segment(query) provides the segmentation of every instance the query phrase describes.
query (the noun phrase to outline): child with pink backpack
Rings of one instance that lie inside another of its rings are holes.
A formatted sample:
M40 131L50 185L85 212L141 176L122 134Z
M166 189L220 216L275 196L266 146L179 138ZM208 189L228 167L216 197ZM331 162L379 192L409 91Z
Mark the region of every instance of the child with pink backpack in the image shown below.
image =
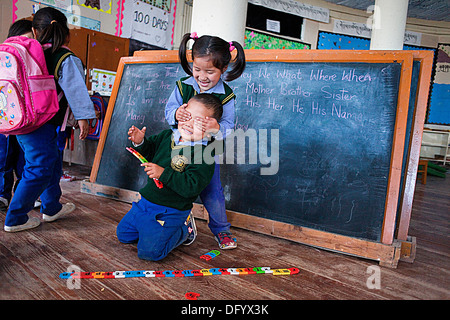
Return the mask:
M6 136L0 133L0 211L6 213L10 200L11 202L13 186L18 184L20 181L25 163L23 152L18 143L15 135L10 135ZM8 33L8 38L18 36L29 38L33 38L32 27L32 21L23 19L14 22L11 26ZM14 173L16 177L16 183L14 180Z
M68 105L69 105L81 129L80 138L84 139L88 131L88 119L96 119L95 110L86 88L82 63L64 44L69 40L69 29L67 25L67 19L63 13L51 7L46 7L38 11L33 18L33 32L36 39L44 47L45 62L48 72L56 81L56 99L60 101L56 111L47 109L52 115L45 123L35 128L21 132L22 128L17 128L16 137L25 155L26 163L21 180L15 192L6 214L4 230L8 232L16 232L37 227L40 223L40 219L35 217L28 217L28 213L33 209L35 201L40 195L42 220L49 222L54 221L76 209L73 203L60 204L60 199L62 192L59 184L62 171L62 163L57 143L57 128L62 125L66 118ZM28 88L32 93L26 107L35 106L40 102L46 101L51 105L55 96L50 84L46 85L35 84ZM34 98L32 89L37 87L38 92L46 91L47 98ZM42 114L35 113L37 120L42 119Z

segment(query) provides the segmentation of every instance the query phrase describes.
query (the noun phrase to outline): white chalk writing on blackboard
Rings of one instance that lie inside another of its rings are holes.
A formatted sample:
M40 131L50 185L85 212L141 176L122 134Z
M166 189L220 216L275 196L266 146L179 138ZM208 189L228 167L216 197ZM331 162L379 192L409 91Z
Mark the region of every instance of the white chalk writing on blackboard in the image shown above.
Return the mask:
M246 89L246 93L263 94L271 94L274 90L274 88L271 88L265 87L261 84L257 84L255 87L255 83L247 83Z
M299 85L295 88L292 87L287 83L282 82L281 85L280 94L283 95L294 95L306 97L306 98L311 96L311 92L308 91L304 89L300 86Z
M299 68L297 71L293 72L287 69L283 69L281 72L281 70L277 70L276 77L278 78L289 79L293 79L302 80L301 71Z
M342 100L349 101L353 99L353 100L358 97L355 95L350 94L349 91L344 89L345 88L339 89L333 89L329 86L328 85L322 87L320 91L324 93L323 97L327 99Z
M237 102L247 107L260 109L264 112L275 112L279 114L296 114L301 117L309 114L315 116L331 117L339 120L352 121L361 125L371 119L364 117L365 92L370 89L377 76L371 69L362 70L357 68L328 68L321 66L305 69L288 66L273 69L266 65L262 65L256 69L245 71L241 77L243 82L231 88L236 92L240 92ZM383 67L381 75L385 76L390 72ZM356 83L361 84L365 89L361 91L361 87L355 87ZM319 86L313 84L317 82L324 84ZM294 99L285 99L290 97Z
M134 111L135 110L129 109L128 108L126 117L125 119L126 121L129 120L135 121L141 125L144 124L145 120L145 115L139 114Z

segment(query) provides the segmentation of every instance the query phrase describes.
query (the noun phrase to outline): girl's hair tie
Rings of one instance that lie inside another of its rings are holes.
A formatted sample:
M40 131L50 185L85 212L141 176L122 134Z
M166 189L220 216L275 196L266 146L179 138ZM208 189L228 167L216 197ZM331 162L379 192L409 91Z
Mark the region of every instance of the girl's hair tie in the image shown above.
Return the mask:
M196 32L192 32L190 35L190 38L195 40L198 39L198 36Z
M52 20L51 23L51 24L56 23L58 22L56 20Z
M231 53L235 48L235 46L233 46L233 42L231 41L230 40L229 45L230 45L229 50Z

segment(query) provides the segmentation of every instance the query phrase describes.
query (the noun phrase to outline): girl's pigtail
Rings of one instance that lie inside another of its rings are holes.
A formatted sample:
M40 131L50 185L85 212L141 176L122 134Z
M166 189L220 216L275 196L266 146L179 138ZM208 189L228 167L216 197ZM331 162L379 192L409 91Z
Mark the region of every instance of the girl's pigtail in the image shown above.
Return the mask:
M182 38L178 52L179 56L180 63L183 69L188 75L192 76L192 70L188 61L187 56L187 44L190 39L191 39L191 35L190 33L186 33Z
M228 71L225 76L225 81L231 81L236 79L241 76L245 69L246 65L245 55L243 47L236 41L232 41L231 43L230 41L230 46L232 46L237 50L237 54L234 60L233 61L233 66L232 70Z
M36 40L42 44L50 43L50 42L53 38L53 29L54 25L53 24L49 24L44 28L39 30L39 35L38 35Z
M43 29L38 39L39 42L43 44L47 43L52 42L52 54L64 45L68 39L68 33L66 29L62 24L53 19L52 23Z
M52 53L56 51L63 46L66 42L68 35L68 34L62 25L58 22L54 20L50 25L53 37Z
M41 44L52 43L52 53L56 51L68 41L70 33L69 29L67 25L67 19L63 13L51 7L46 7L37 11L33 19L32 25L35 30L36 28L37 39Z

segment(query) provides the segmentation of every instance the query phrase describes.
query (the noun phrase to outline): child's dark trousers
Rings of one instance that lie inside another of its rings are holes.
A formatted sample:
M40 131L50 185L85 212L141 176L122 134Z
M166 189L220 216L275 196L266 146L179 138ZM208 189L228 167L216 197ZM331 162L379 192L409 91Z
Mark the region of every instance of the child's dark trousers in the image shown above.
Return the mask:
M143 198L138 202L134 202L131 209L122 219L117 227L117 236L119 241L123 243L133 243L137 242L138 257L145 260L157 261L162 259L167 256L169 252L184 242L188 236L188 227L184 224L191 210L182 211L172 208L155 204Z

